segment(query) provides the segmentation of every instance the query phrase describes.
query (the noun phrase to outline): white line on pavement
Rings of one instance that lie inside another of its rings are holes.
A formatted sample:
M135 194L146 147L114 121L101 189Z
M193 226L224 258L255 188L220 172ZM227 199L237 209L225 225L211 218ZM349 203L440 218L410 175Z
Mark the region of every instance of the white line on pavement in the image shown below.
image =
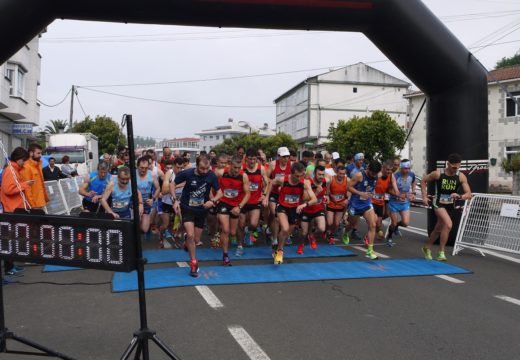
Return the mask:
M360 246L353 246L351 247L361 252L366 252L366 249L364 247ZM390 256L380 253L376 252L374 252L378 257L386 259L386 258L390 258Z
M451 282L456 284L460 284L465 283L464 281L457 279L456 278L444 275L435 275L435 277Z
M424 215L426 213L422 212L421 212L410 210L410 213L412 213Z
M208 304L211 308L216 309L223 308L224 306L223 304L213 292L206 286L195 286L195 288L200 294ZM189 264L186 262L177 262L178 267L189 267Z
M420 235L424 236L428 236L427 231L426 233L423 229L407 226L409 227L401 227L398 229L406 231Z
M486 249L478 248L484 253L493 256L501 258L505 260L511 261L520 264L520 259L516 258L506 255Z
M497 298L520 306L520 300L518 299L503 295L495 295L496 299Z
M229 326L228 329L231 334L247 355L251 360L271 360L268 356L258 344L254 340L247 332L243 327L239 326Z

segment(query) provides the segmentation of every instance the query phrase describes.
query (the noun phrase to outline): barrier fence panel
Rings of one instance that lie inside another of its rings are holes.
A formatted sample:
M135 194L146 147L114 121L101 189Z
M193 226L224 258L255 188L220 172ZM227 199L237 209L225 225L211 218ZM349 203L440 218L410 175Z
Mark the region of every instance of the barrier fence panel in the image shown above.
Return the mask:
M469 248L479 252L484 255L480 249L486 249L502 251L516 254L520 254L520 197L515 196L484 194L473 194L473 198L467 203L463 212L453 251L453 255L455 255L465 248Z
M58 215L69 214L69 209L65 200L65 196L64 195L61 187L58 181L52 180L54 181L49 181L45 182L45 185L49 199L49 201L45 207L46 214Z
M82 199L78 192L78 186L76 181L73 177L59 180L59 185L61 186L65 199L65 201L69 210L80 207L82 203Z

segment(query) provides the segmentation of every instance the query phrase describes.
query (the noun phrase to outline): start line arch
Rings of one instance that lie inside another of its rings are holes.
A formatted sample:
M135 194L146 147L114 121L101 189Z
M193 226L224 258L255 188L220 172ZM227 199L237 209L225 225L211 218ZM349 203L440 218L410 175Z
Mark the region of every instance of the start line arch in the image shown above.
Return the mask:
M435 170L438 161L444 161L451 152L459 152L465 160L478 160L488 163L488 125L487 74L478 61L420 0L74 0L0 0L0 33L5 34L0 51L0 64L6 60L56 19L61 19L201 26L342 31L362 32L411 80L426 94L429 100L427 110L427 157L428 171ZM488 172L487 168L468 175L472 189L476 192L488 192ZM429 229L433 229L434 221L429 216Z

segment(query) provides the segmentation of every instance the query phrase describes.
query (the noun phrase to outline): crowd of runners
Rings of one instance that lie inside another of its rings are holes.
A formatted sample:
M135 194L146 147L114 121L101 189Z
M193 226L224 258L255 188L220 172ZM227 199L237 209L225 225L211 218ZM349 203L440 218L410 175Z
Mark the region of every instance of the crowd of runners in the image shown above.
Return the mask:
M374 242L377 236L390 247L395 245L394 236L400 236L400 229L410 224L410 203L415 200L416 179L409 160L396 158L382 163L375 161L366 162L363 152L343 160L337 152L322 154L304 150L301 161L297 159L296 152L280 146L274 160L268 161L265 152L257 149L245 149L239 146L234 154L201 153L193 164L184 157L173 155L168 147L163 150L164 155L158 160L153 150L145 151L137 161L137 182L141 230L146 238L152 230L159 233L161 248L180 247L190 252L190 276L198 276L197 246L202 245L202 234L206 229L212 247L222 249L222 261L224 266L231 266L230 253L232 244L235 256L240 256L258 241L260 233L271 246L275 265L284 262L284 246L296 243L298 254L317 249L319 243L333 245L340 241L347 246L352 240L365 242L367 258L374 260L378 258L374 250ZM436 259L446 261L444 249L452 226L450 214L456 200L471 198L471 192L465 175L458 171L462 160L459 154L453 154L448 157L447 167L422 176L422 202L427 206L432 205L439 221L422 250L425 258L432 260L431 246L440 236L440 247ZM131 206L130 169L123 162L114 166L102 161L96 171L86 176L79 193L84 196L83 206L86 211L107 212L117 219L132 218ZM436 183L436 195L430 205L426 191L428 181ZM360 217L366 222L366 232L362 235L359 229ZM383 219L390 217L389 227L384 230Z

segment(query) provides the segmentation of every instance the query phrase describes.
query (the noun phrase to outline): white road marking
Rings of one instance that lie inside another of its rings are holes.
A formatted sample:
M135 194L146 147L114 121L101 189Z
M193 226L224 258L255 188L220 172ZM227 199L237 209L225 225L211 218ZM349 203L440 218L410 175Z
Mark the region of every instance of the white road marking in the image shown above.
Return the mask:
M247 332L243 327L235 325L236 326L229 326L228 329L231 334L247 355L251 360L270 360L269 356L263 351L263 350Z
M427 232L426 232L422 229L409 226L407 227L399 227L399 230L401 230L413 233L427 237L428 236Z
M410 213L412 213L424 215L426 213L417 211L410 210Z
M456 284L460 284L465 283L465 282L456 278L444 275L435 275L435 277L451 282Z
M379 258L383 258L385 259L390 258L390 256L380 253L374 251L374 252ZM366 252L366 249L364 247L360 246L353 246L351 247L361 252Z
M493 296L495 297L502 300L509 302L513 304L518 305L520 306L520 300L518 299L503 295L497 295Z
M216 309L223 308L224 306L223 304L213 292L206 286L195 286L195 288L208 304L211 308ZM186 262L177 262L178 267L189 267L189 264Z
M520 264L520 259L516 258L506 255L490 250L486 249L478 248L480 250L484 253L489 255L501 258L505 260L511 261Z

